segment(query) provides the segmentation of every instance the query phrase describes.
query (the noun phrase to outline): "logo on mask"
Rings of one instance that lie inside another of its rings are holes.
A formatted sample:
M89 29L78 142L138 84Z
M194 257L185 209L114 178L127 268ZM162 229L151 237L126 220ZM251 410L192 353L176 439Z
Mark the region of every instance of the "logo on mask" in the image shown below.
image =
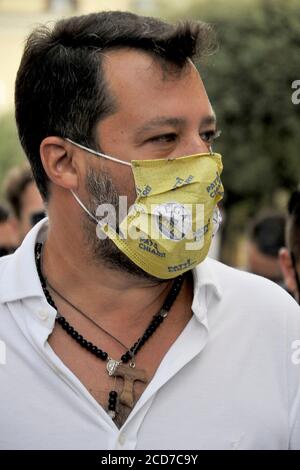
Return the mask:
M209 219L207 224L206 224L202 227L196 231L194 233L194 237L197 242L202 240L206 233L208 233L210 223L210 219Z
M154 208L153 213L155 217L156 224L161 234L166 238L170 240L177 241L182 240L189 232L191 228L192 220L192 215L185 205L180 204L175 202L170 202L163 204L159 205Z
M215 198L217 194L223 195L223 189L221 193L220 194L219 190L222 184L220 176L218 172L216 172L216 177L206 189L211 198Z
M150 253L155 255L159 257L165 257L166 254L163 252L159 251L157 243L149 239L140 239L139 248Z
M180 264L171 266L168 266L168 271L170 272L174 272L181 271L185 269L189 268L196 263L194 262L196 261L191 261L191 259L187 259L186 261Z
M174 189L181 186L188 184L190 184L194 178L194 176L193 175L189 175L188 178L184 179L180 177L177 176L176 179L175 185L173 186L173 190Z

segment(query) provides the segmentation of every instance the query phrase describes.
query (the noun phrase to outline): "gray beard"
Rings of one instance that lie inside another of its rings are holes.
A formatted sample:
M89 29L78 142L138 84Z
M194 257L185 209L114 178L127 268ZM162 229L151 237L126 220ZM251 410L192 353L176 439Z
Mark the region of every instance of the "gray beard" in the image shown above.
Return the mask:
M111 239L107 237L103 240L98 238L96 231L96 223L84 211L81 225L92 262L100 265L104 265L111 269L123 272L147 281L151 283L165 282L167 281L151 275L143 270L127 257L114 243ZM89 195L89 200L88 209L92 214L96 214L97 207L102 204L110 204L115 208L117 216L117 230L119 227L119 222L118 218L119 210L119 195L110 175L101 170L101 175L91 168L88 171L86 179L86 189Z

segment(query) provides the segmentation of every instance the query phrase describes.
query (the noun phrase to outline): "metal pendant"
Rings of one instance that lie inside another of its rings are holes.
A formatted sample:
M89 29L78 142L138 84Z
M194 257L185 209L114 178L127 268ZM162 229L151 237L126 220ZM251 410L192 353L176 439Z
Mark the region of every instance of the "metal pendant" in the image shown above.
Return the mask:
M108 358L108 362L107 363L106 368L108 372L109 376L112 376L118 367L121 363L121 361L118 361L111 358Z

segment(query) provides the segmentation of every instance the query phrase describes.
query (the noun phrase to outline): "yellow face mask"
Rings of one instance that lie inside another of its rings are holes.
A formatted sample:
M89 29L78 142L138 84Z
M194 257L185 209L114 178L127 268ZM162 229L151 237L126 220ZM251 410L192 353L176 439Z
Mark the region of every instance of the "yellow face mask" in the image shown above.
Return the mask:
M133 160L129 163L87 148L67 139L75 145L91 153L113 161L131 166L135 182L137 197L127 215L121 222L117 231L107 223L101 225L101 229L127 257L146 272L160 279L171 279L193 268L204 260L209 250L213 234L218 222L218 214L217 203L222 199L224 190L220 177L223 168L221 155L214 153L205 153L171 159L141 160ZM99 222L73 193L74 196L83 209L95 220Z

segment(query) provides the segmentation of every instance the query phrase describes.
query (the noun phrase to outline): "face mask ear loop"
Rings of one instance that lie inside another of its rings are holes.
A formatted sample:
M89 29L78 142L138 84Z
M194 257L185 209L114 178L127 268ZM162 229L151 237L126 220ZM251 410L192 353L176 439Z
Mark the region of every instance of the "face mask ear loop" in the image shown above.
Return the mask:
M214 151L213 153L212 147L210 144L209 149L210 156L211 155L213 155Z
M75 191L71 190L70 191L77 202L81 207L97 224L101 224L101 221L98 220L84 205L79 198L74 192Z
M128 166L132 167L131 163L124 161L108 155L101 153L77 143L68 138L65 138L65 140L82 149L96 156L99 156L114 162L122 164Z

